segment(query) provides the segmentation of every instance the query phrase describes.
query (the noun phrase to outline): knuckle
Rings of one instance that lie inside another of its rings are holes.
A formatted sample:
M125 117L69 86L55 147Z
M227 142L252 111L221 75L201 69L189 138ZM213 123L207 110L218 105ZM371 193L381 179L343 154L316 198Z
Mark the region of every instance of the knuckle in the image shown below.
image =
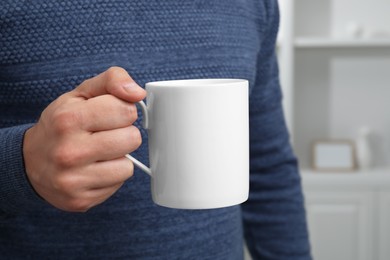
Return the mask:
M67 174L60 174L54 179L52 184L55 190L56 190L61 194L63 194L68 197L71 197L75 195L76 187L77 183L74 179L74 176Z
M90 209L93 205L90 199L86 198L78 183L80 182L80 178L72 174L66 174L66 173L58 176L55 181L53 181L54 188L57 190L57 194L63 198L62 200L61 207L63 210L71 212L85 212Z
M134 173L134 166L133 162L129 161L127 158L123 158L123 161L121 166L116 170L114 171L118 174L115 176L118 176L117 183L117 188L115 189L118 189L123 185L125 181L133 177Z
M113 66L108 69L107 69L105 73L106 79L108 81L110 81L119 77L122 75L128 75L127 71L121 67Z
M72 145L61 145L54 149L52 153L52 161L60 168L70 168L76 166L79 162L82 156L80 154L79 150L77 149Z
M52 123L53 128L56 133L61 134L65 134L70 132L74 130L78 125L80 121L80 113L78 113L74 111L61 111L59 112L55 112L53 116Z
M92 205L88 199L83 198L83 194L80 189L79 185L80 181L78 177L72 174L68 174L64 173L59 175L53 182L52 184L57 192L63 199L62 203L61 208L67 211L74 212L84 212L88 210Z
M123 106L122 112L127 120L132 123L136 121L138 117L136 105L134 104L128 104Z
M136 127L131 125L130 130L131 139L133 143L136 147L139 147L142 143L142 138L140 130Z

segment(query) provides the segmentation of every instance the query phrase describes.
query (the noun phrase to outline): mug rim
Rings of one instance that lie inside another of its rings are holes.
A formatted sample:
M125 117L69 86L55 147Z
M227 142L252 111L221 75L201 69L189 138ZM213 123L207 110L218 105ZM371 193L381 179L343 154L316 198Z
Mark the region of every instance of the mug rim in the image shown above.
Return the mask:
M147 82L145 86L148 87L180 87L209 86L207 87L225 85L223 86L229 85L233 85L237 84L248 83L248 80L244 79L236 78L205 78L203 79L187 79L171 80L157 81Z

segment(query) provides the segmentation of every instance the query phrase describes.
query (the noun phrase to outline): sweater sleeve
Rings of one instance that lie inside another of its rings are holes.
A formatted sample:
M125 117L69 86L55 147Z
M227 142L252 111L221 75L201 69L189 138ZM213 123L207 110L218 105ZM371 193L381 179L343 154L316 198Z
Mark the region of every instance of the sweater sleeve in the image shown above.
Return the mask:
M31 124L23 125L0 129L0 145L1 143L0 157L0 218L18 214L36 209L45 202L35 193L29 182L25 171L23 155L23 140L25 131L31 127Z
M247 245L253 259L283 259L296 260L311 259L303 196L296 158L293 153L289 140L289 135L284 120L281 102L281 94L275 48L275 43L278 27L279 18L277 1L267 1L267 28L263 28L263 39L258 57L256 81L251 89L250 104L250 193L248 201L242 205L244 233Z

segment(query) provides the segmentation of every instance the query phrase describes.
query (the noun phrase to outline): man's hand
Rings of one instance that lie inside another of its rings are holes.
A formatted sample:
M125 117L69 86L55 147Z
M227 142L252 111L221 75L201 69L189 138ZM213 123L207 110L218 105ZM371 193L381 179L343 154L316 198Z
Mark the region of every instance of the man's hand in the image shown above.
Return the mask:
M124 155L133 151L139 147L142 141L139 130L132 125L137 118L137 110L134 103L144 99L146 92L135 83L125 70L117 67L113 67L95 77L85 81L75 89L61 96L49 105L43 112L37 124L27 131L25 135L23 150L26 170L28 178L36 192L49 203L60 209L68 211L83 212L104 201L117 191L126 180L133 175L133 164Z

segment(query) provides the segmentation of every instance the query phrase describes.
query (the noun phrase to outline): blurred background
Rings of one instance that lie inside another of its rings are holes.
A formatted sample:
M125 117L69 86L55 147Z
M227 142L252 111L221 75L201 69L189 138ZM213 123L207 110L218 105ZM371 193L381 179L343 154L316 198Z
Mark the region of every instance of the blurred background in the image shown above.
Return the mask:
M293 146L299 159L306 204L314 260L390 260L390 0L279 0L281 15L281 25L278 41L278 52L281 80L284 96L284 108Z

